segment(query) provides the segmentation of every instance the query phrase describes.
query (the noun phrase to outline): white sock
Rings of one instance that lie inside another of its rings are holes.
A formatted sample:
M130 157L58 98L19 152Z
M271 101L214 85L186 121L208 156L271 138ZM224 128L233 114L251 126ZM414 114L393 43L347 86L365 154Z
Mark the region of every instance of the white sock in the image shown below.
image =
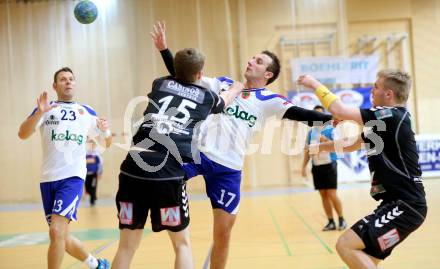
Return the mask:
M95 257L90 254L89 255L83 262L91 269L96 269L98 266L98 261Z

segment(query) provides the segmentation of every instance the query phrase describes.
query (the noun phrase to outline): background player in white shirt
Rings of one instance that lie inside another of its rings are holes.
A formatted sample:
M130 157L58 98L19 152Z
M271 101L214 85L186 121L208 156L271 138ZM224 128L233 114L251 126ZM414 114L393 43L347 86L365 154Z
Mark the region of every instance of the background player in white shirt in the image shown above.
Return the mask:
M338 215L338 230L344 230L347 225L343 215L342 203L337 194L337 157L336 153L322 153L315 155L310 155L307 149L305 150L301 173L304 178L307 178L306 168L310 159L312 162L312 168L311 170L313 178L314 188L319 191L324 211L328 219L328 224L321 230L326 231L336 230L336 225L333 218L333 208ZM334 141L336 128L335 130L331 123L323 126L311 128L307 137L306 144L308 145L325 141ZM324 112L324 108L319 105L314 107L314 111Z
M90 268L109 269L109 262L104 259L97 259L85 250L81 242L69 233L68 225L71 220L76 221L76 214L78 205L81 199L86 173L86 146L87 136L96 136L100 134L105 137L106 147L110 146L112 138L107 119L97 117L95 112L91 107L74 102L75 88L75 78L71 68L65 67L55 72L53 86L58 98L56 102L48 102L47 92L43 92L37 100L37 106L28 118L21 124L18 135L22 139L29 138L39 127L43 150L43 158L41 180L40 186L44 210L49 227L50 243L47 256L48 262L48 268L60 268L65 251L77 259L85 262Z
M244 73L245 80L243 93L239 97L235 98L233 103L224 109L223 113L209 116L202 126L199 148L201 152L199 162L187 163L184 167L189 178L202 174L205 179L207 194L211 201L214 218L214 236L210 264L211 268L224 268L226 264L232 227L235 221L240 198L241 171L243 166L245 152L250 143L252 136L261 129L267 119L274 116L280 119L306 121L310 126L317 121L323 122L331 120L331 116L297 107L290 103L285 97L264 88L276 79L280 71L280 64L276 55L268 51L263 51L250 59ZM160 51L170 73L174 72L171 53L167 48L164 23L157 22L151 34L156 47ZM227 90L234 81L226 77L212 78L205 77L201 81L202 85L216 92Z

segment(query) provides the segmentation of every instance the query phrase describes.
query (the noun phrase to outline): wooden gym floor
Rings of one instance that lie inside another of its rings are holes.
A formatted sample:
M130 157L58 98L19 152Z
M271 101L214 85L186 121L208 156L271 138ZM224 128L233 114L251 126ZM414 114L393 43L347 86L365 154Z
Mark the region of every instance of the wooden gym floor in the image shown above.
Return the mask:
M326 221L321 205L319 194L309 188L299 188L267 189L244 192L237 221L234 229L227 268L254 268L339 269L346 268L336 253L334 245L341 232L321 232ZM46 253L48 245L47 228L40 204L36 205L0 205L0 252L1 268L46 268ZM390 258L381 264L381 268L440 269L440 233L434 229L440 228L440 179L425 180L429 206L428 217L424 224L395 250ZM86 247L100 256L112 260L117 248L118 236L116 210L112 200L101 199L96 207L89 208L86 201L81 201L84 206L79 209L78 216L79 221L70 225L72 233L82 240ZM206 268L211 242L212 217L210 203L203 195L191 195L190 200L191 224L191 236L195 268ZM174 255L166 233L151 233L147 223L142 243L133 260L132 268L172 268ZM344 206L344 214L350 225L374 209L377 203L368 196L368 184L342 184L338 192ZM63 263L63 268L85 268L85 266L66 254Z

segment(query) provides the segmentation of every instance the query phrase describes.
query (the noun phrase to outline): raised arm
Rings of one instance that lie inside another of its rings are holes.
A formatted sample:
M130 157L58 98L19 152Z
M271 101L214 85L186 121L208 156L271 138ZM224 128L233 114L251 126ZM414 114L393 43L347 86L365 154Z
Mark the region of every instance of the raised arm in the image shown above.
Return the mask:
M165 49L165 50L160 51L162 58L167 69L170 75L174 77L175 76L174 63L174 59L172 54L170 50L169 49Z
M337 118L341 120L352 120L356 122L361 125L364 124L362 120L360 109L346 106L341 102L337 96L330 91L321 83L313 77L309 75L301 75L298 79L298 83L304 86L315 90L315 93L321 102L324 107L329 111Z
M21 139L26 139L32 135L35 131L37 125L40 120L44 114L45 113L49 111L56 106L58 105L54 104L50 104L47 98L47 92L44 91L37 99L37 108L35 112L24 121L21 125L19 129L18 136Z
M173 55L167 46L166 39L166 27L165 22L157 21L153 27L153 31L149 33L151 34L152 39L155 46L160 52L163 60L170 75L175 76L174 63ZM235 98L241 93L243 89L243 83L234 82L228 91L224 91L220 93L220 97L224 100L225 106L229 106Z
M152 38L154 44L157 49L161 54L163 60L167 69L171 76L175 76L174 63L173 56L170 50L168 49L166 41L166 29L165 22L163 22L157 21L153 27L153 31L150 34Z

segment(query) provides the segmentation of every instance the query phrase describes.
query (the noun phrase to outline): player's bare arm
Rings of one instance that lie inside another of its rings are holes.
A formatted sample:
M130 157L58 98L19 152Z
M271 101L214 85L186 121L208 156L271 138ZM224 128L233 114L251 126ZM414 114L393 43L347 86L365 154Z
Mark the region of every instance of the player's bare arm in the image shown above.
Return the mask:
M225 107L229 106L238 95L243 91L244 87L244 86L242 83L238 82L235 81L227 91L224 91L220 93L220 97L224 100L225 104Z
M306 171L307 165L310 159L309 150L306 148L304 151L304 157L302 165L301 174L301 175L303 178L307 178L307 173Z
M332 113L333 116L341 120L352 120L356 122L361 125L364 124L362 120L361 114L359 108L354 108L346 106L339 100L339 98L330 91L321 83L313 77L309 75L300 75L297 81L299 84L311 89L314 89L317 96L325 108Z
M308 154L313 155L317 154L320 152L351 152L356 151L361 149L363 141L360 135L356 137L348 137L332 141L324 142L322 142L318 144L312 144L308 146Z

